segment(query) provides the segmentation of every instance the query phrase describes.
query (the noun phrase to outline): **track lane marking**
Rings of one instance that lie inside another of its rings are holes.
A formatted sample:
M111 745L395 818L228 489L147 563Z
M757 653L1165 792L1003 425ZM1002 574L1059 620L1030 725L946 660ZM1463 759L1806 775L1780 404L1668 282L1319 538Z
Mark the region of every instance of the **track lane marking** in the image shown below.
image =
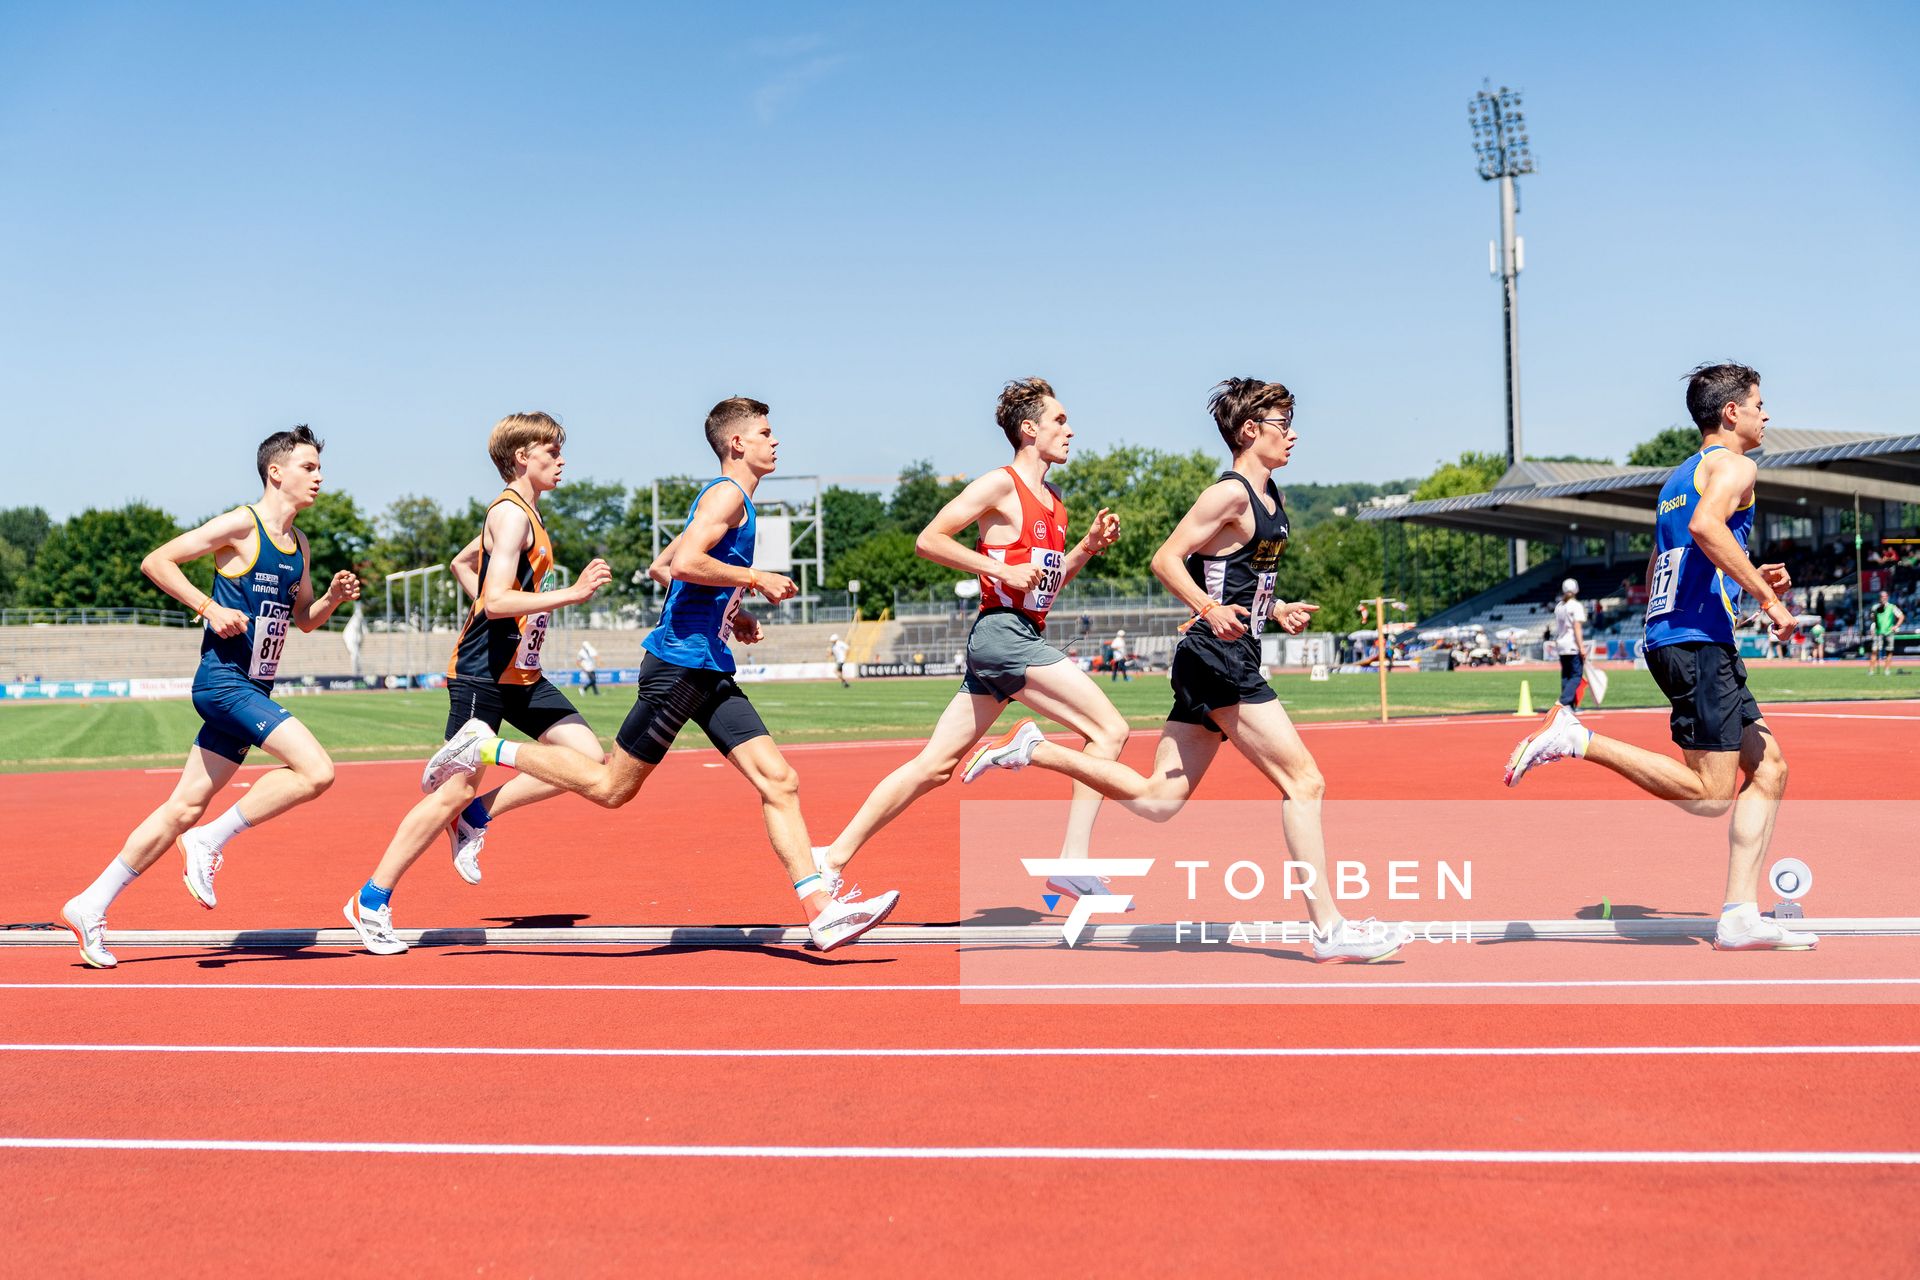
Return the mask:
M1008 1058L1033 1057L1128 1058L1522 1058L1722 1056L1892 1055L1920 1054L1920 1045L1886 1044L1547 1046L1391 1046L1365 1047L1317 1046L1104 1046L1036 1047L1001 1046L915 1047L687 1047L377 1046L54 1043L0 1043L0 1053L82 1053L183 1054L557 1057L562 1058Z
M1715 1165L1920 1165L1920 1151L1735 1150L1731 1151L1406 1149L1031 1147L893 1147L459 1143L0 1136L0 1148L54 1150L211 1152L396 1155L763 1159L1136 1161L1141 1162Z
M419 984L193 983L128 983L112 981L28 982L0 983L0 990L119 991L137 990L234 991L363 991L389 993L399 991L709 993L939 993L1065 991L1332 991L1348 993L1389 990L1566 989L1803 988L1920 986L1920 977L1864 977L1856 978L1618 979L1303 982L1293 983L1229 982L1000 983L802 984Z

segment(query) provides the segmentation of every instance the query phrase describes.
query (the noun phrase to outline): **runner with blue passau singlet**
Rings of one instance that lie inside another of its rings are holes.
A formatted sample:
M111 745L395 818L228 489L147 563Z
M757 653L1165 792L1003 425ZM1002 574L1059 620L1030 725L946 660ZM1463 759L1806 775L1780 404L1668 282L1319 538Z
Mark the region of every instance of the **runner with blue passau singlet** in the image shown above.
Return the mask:
M764 402L737 396L716 405L705 420L706 439L721 462L721 474L700 489L690 508L686 525L648 572L671 587L660 622L643 642L646 655L637 679L637 700L616 737L617 750L604 762L546 743L519 744L497 737L484 721L470 721L428 762L422 788L433 791L450 778L492 764L509 767L611 809L626 805L659 766L682 727L691 719L759 794L767 834L806 912L813 945L825 951L852 941L887 917L899 894L836 897L815 866L798 795L798 780L736 680L730 642L756 643L761 625L742 605L754 593L776 604L797 594L796 583L782 574L753 569L756 523L752 493L777 464L777 447Z
M1787 770L1783 754L1747 685L1747 671L1734 646L1740 596L1752 595L1778 642L1792 638L1796 620L1779 597L1792 583L1784 564L1755 565L1747 552L1753 526L1757 466L1749 454L1761 448L1767 422L1758 372L1740 364L1699 365L1688 377L1687 402L1703 447L1670 474L1657 499L1654 547L1648 563L1645 656L1648 669L1671 704L1670 729L1684 762L1593 733L1566 705L1556 705L1541 729L1516 746L1506 767L1505 782L1513 787L1532 767L1570 757L1591 760L1621 775L1646 792L1704 816L1730 815L1728 880L1714 945L1723 950L1812 949L1819 939L1811 932L1791 930L1758 912L1760 874L1785 789Z
M256 466L265 490L257 502L231 510L148 553L140 568L153 582L205 622L200 661L192 686L193 707L204 721L171 796L139 825L94 883L62 907L62 917L78 938L83 960L91 967L112 968L118 963L105 944L105 912L121 891L171 847L182 852L185 887L204 908L215 907L214 881L228 843L242 832L322 794L333 781L333 763L308 728L270 697L291 626L309 632L323 625L338 604L359 598L360 582L350 570L337 571L323 596L313 596L309 545L293 520L316 500L321 484L320 441L303 425L270 435L257 449ZM256 745L283 764L257 780L242 799L204 827L193 826ZM207 593L192 583L181 566L210 555L214 557L213 588Z

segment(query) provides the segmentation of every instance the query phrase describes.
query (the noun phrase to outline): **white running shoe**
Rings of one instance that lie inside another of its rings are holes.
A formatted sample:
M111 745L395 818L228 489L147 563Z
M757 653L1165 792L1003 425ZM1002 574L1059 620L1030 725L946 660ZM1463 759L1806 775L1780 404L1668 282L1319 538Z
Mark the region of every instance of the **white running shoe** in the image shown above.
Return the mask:
M479 885L482 879L479 857L486 839L488 828L475 825L468 821L463 810L448 827L447 831L454 869L468 885Z
M475 718L468 721L429 759L422 773L421 789L423 793L431 794L457 773L472 775L479 766L478 746L493 735L493 728L482 720Z
M1033 749L1046 739L1032 719L1022 719L1007 733L977 748L965 763L962 774L962 782L970 783L989 767L999 767L1017 770L1026 767L1031 761Z
M106 947L104 939L105 916L85 911L79 899L75 898L64 905L61 914L79 944L83 960L89 967L107 969L117 967L117 959Z
M1557 704L1542 728L1522 741L1513 751L1505 768L1504 780L1507 787L1513 787L1535 766L1566 758L1583 756L1592 735L1572 710L1563 704Z
M1370 917L1361 921L1342 920L1337 930L1324 937L1318 930L1312 930L1312 959L1318 963L1371 963L1385 960L1396 954L1408 939L1407 926L1397 924L1389 925Z
M1788 929L1774 919L1758 915L1743 921L1740 912L1730 912L1722 915L1716 927L1713 945L1717 950L1811 950L1817 948L1818 938L1813 932Z
M212 909L218 904L214 889L214 877L223 864L223 854L199 829L190 829L177 838L176 845L184 860L183 879L190 894L205 908Z
M1074 899L1089 896L1110 895L1110 879L1088 875L1073 876L1052 876L1045 883L1045 888L1050 892ZM1130 900L1125 910L1132 913L1137 907Z
M811 920L808 926L814 946L824 953L852 941L884 921L898 903L899 891L888 891L871 900L853 901L836 900Z
M375 955L390 955L404 953L409 949L409 944L398 938L393 931L390 904L376 910L363 907L357 891L343 908L344 917L357 933L364 948Z

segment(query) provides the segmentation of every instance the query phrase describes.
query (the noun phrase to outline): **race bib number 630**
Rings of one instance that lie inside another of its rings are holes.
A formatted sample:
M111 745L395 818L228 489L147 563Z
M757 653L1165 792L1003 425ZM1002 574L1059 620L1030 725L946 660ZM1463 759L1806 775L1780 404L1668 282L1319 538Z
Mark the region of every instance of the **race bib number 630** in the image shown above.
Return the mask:
M1062 583L1065 553L1054 549L1034 549L1031 554L1030 561L1041 569L1041 574L1035 584L1025 595L1024 606L1029 611L1043 613L1050 609Z

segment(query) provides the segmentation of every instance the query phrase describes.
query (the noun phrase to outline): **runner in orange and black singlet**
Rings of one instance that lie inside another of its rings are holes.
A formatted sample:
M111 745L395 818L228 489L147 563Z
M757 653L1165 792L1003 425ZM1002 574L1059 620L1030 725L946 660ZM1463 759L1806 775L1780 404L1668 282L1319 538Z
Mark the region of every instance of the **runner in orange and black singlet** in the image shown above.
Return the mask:
M470 718L482 719L498 732L502 720L536 740L558 721L577 713L569 700L542 672L542 653L551 616L545 612L517 617L488 618L484 596L491 560L502 551L489 545L483 529L479 578L482 596L476 597L457 641L447 671L450 702L446 733L449 738ZM551 539L536 508L508 488L488 508L509 501L527 513L531 529L530 545L516 549L513 589L531 594L544 590L554 562Z

